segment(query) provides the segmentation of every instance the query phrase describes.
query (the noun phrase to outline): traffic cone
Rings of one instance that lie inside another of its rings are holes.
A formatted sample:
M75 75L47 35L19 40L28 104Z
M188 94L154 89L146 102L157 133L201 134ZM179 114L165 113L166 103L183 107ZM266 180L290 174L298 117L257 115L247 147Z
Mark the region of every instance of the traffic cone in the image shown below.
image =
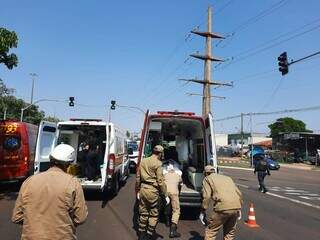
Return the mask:
M256 222L255 214L253 205L251 202L248 216L248 220L244 223L248 226L253 228L255 227L259 227L259 226Z

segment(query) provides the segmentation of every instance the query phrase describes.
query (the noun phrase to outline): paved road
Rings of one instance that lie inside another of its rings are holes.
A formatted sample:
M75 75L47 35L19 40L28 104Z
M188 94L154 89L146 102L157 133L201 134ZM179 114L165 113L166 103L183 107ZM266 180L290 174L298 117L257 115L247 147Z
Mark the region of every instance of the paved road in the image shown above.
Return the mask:
M300 239L305 238L309 240L316 240L320 239L320 209L289 201L289 200L257 192L256 179L252 172L240 170L223 169L224 174L232 176L237 183L241 184L240 187L244 195L244 201L243 215L245 219L248 212L248 206L252 201L255 205L256 216L258 223L261 227L256 229L250 229L240 220L236 239L270 239L274 240L293 239ZM135 202L134 189L134 177L130 177L126 185L121 190L117 197L105 202L101 198L99 194L92 192L86 192L86 197L89 210L89 216L87 222L78 228L78 239L90 240L93 239L97 240L101 239L124 240L137 239L133 226L133 211ZM272 177L267 180L267 184L272 187L301 189L315 194L319 194L320 172L300 171L282 168L279 172L272 172ZM20 227L10 223L10 217L18 189L2 189L0 196L0 238L9 240L18 239L20 235ZM194 212L185 209L179 225L179 231L183 234L180 239L193 240L198 240L203 239L204 230L200 223L194 216ZM158 239L168 239L168 229L161 223L157 226ZM279 195L292 196L284 194L287 192L271 191ZM315 204L320 204L315 200L308 200L308 202ZM302 200L308 199L298 198Z

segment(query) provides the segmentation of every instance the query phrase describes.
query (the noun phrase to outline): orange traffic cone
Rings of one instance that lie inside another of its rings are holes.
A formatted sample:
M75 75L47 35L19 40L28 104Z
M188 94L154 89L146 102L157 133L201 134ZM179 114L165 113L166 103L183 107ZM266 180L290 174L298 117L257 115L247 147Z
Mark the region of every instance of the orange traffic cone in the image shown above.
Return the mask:
M253 227L259 227L259 226L256 222L254 208L252 203L251 202L248 216L248 220L245 223L247 226L255 228Z

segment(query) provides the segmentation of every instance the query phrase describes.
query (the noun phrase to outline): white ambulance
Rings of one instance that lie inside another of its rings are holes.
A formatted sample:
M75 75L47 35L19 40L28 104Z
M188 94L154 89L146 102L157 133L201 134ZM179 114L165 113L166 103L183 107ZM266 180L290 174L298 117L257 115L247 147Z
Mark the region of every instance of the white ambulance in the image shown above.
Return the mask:
M66 121L55 123L43 121L40 123L37 141L34 169L35 174L47 170L50 164L49 154L56 145L63 143L73 146L76 150L76 159L71 168L70 173L77 177L84 188L91 189L98 189L111 191L114 195L118 193L121 183L125 181L129 175L129 160L126 148L126 140L125 131L123 131L112 123L108 123L95 119L70 119L70 121ZM94 143L97 159L96 158L95 174L92 179L88 180L86 176L86 160L84 156L85 148L88 142Z
M215 137L214 133L213 118L211 114L205 117L197 116L193 113L189 112L178 112L160 111L154 114L149 114L149 110L146 115L139 148L138 165L143 158L151 155L154 146L160 144L164 147L164 167L166 162L170 160L175 162L182 174L183 185L179 196L181 206L194 207L201 207L201 197L202 183L204 176L203 172L206 165L213 165L217 170L217 161Z

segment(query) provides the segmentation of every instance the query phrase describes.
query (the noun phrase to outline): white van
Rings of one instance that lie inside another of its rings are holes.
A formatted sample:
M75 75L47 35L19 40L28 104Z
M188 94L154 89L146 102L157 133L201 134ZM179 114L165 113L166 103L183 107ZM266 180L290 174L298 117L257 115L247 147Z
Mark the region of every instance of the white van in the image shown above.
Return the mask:
M162 111L155 114L146 113L139 149L138 165L143 157L147 157L151 155L154 146L160 144L164 147L164 166L166 165L166 161L171 160L175 161L175 165L182 171L182 175L183 185L179 197L181 206L196 207L201 207L201 198L202 182L204 177L203 173L205 165L213 165L217 170L217 162L216 147L214 135L213 118L211 114L205 117L197 116L193 113L189 112L170 112Z
M126 180L129 174L129 161L125 143L126 139L124 131L123 131L112 123L108 123L95 119L70 119L72 120L56 123L58 124L44 121L40 123L37 141L34 170L35 174L47 170L50 165L49 154L56 145L63 143L73 146L76 150L76 159L69 172L77 177L84 188L107 190L111 191L115 194L117 193L121 182ZM88 180L85 173L85 168L84 149L88 142L93 142L96 150L97 162L94 180Z

